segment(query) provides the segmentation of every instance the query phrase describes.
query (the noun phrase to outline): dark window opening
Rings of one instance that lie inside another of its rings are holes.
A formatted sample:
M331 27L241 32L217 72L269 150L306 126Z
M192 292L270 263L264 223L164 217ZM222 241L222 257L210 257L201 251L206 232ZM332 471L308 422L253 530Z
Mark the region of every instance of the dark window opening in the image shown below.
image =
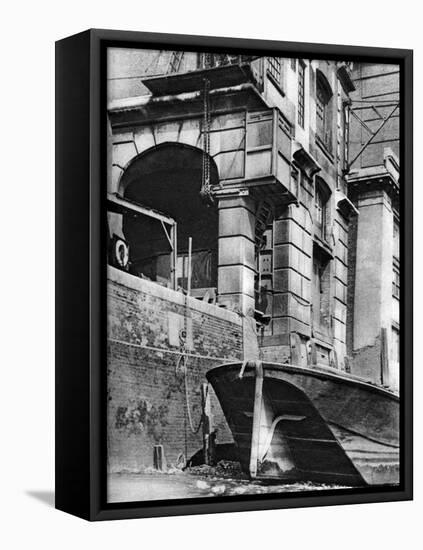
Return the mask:
M118 268L140 277L155 281L165 286L176 288L175 270L177 245L176 240L176 224L173 219L157 211L125 199L117 194L108 196L108 222L110 234L109 249L109 263Z
M124 233L130 245L130 263L129 272L137 276L155 281L165 286L170 286L171 280L171 258L169 250L169 244L161 226L156 222L147 218L132 217L128 215L124 217L123 225Z
M330 280L330 261L317 251L317 247L314 247L313 262L312 300L313 327L316 330L326 334L330 326L330 298L329 294Z
M315 198L314 202L315 206L314 225L314 234L322 240L327 240L328 205L330 193L325 183L320 179L316 177L315 188Z
M400 276L399 269L395 264L393 267L393 275L392 290L392 296L398 299L400 298Z
M316 79L316 139L323 145L325 149L331 152L333 147L332 138L333 131L332 126L333 119L332 118L332 98L333 94L327 81L323 74L318 71Z

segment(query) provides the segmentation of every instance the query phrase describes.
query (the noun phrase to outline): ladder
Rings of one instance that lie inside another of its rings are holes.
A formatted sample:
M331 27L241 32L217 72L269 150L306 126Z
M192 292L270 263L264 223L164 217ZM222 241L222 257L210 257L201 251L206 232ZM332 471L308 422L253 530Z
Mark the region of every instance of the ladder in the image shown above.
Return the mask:
M264 233L272 219L273 215L273 209L271 204L264 200L259 203L256 214L255 235L255 241L257 252L261 249L263 243L263 239Z

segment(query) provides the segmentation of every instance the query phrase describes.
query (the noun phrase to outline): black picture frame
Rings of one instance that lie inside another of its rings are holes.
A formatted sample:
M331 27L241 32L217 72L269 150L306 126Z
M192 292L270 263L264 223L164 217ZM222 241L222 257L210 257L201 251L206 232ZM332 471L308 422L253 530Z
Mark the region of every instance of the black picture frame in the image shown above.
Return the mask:
M412 222L413 58L413 50L269 41L91 29L56 42L56 403L56 508L88 520L101 520L333 505L408 500L412 499L412 435L413 429L412 358L412 266ZM106 338L105 241L104 228L106 164L106 122L105 49L110 46L236 52L321 59L393 62L400 64L401 142L400 146L401 192L401 344L401 482L397 488L387 487L299 493L193 499L107 505L105 498L105 390Z

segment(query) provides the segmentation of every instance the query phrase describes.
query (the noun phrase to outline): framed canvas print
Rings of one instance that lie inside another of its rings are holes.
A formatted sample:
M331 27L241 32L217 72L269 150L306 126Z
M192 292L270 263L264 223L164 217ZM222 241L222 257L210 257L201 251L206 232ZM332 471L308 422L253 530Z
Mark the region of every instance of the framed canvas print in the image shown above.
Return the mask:
M94 520L412 499L412 51L401 50L96 30L87 31L56 43L56 196L57 230L56 484L56 508Z

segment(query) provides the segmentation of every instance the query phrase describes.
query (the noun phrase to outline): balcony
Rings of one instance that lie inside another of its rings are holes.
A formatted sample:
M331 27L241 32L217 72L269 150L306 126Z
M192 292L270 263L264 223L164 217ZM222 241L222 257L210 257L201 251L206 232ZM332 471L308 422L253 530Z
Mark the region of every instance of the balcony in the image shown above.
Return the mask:
M209 89L212 90L237 86L251 82L254 84L255 80L250 63L241 62L243 63L224 64L187 72L175 73L146 78L142 80L143 85L155 96L173 95L203 90L205 80L209 81Z
M260 90L263 77L263 58L247 60L236 55L235 63L223 62L219 65L186 72L174 73L143 79L143 83L152 95L121 101L109 107L109 115L114 133L124 133L127 129L135 127L134 138L137 142L137 150L141 153L146 143L150 145L176 141L202 150L205 142L204 136L207 131L209 138L209 153L217 167L220 183L212 189L216 195L233 190L244 190L259 200L270 199L276 207L297 201L297 182L291 178L292 142L293 127L277 107L269 108ZM119 164L124 166L129 159L125 158ZM204 93L206 80L208 96Z
M212 118L210 138L210 153L216 164L219 174L219 186L214 189L216 194L225 194L231 189L237 190L241 188L246 190L258 199L270 199L275 206L285 205L296 201L298 195L297 182L291 175L292 136L290 126L278 110L274 108L264 110L239 113Z

